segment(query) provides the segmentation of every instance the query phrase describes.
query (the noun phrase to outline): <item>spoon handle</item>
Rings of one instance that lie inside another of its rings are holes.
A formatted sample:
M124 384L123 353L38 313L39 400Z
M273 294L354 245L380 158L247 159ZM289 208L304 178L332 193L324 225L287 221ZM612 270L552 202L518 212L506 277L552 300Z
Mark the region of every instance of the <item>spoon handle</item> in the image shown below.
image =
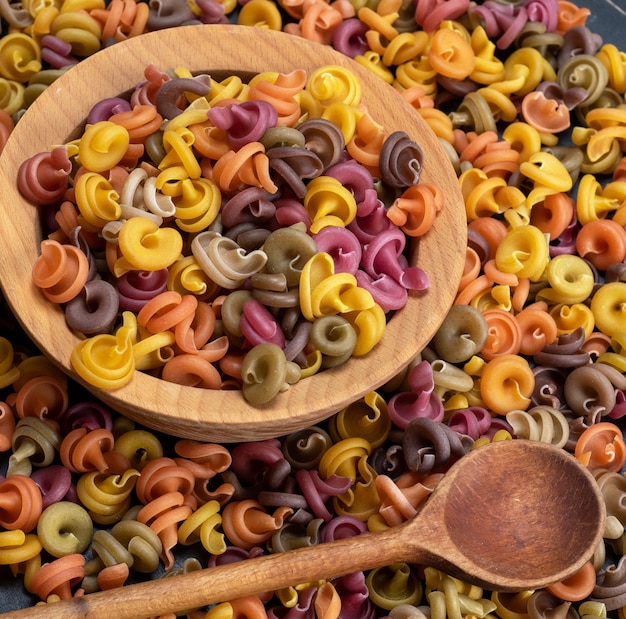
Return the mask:
M223 565L184 574L150 581L86 595L71 600L33 607L0 615L0 619L49 619L53 617L68 619L138 619L197 608L250 595L370 569L405 561L415 561L419 552L401 533L403 526L373 533L368 533L327 543Z

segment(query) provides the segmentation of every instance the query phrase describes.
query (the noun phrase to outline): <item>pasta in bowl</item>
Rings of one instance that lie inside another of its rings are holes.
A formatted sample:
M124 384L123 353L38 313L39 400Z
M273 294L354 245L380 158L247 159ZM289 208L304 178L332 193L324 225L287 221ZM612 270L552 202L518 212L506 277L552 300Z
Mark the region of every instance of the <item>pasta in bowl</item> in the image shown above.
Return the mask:
M437 138L403 98L371 72L331 49L279 32L228 25L183 27L136 37L91 56L59 78L28 109L2 152L5 222L0 232L10 252L0 278L7 301L31 338L60 367L111 407L144 425L176 436L230 442L276 437L317 423L388 381L417 356L436 331L453 302L465 259L465 213L456 175ZM436 214L422 221L401 209L417 189L436 197ZM112 293L113 317L94 327L93 320ZM287 93L287 104L274 95L278 85ZM43 198L36 180L46 178ZM237 99L233 86L248 94Z

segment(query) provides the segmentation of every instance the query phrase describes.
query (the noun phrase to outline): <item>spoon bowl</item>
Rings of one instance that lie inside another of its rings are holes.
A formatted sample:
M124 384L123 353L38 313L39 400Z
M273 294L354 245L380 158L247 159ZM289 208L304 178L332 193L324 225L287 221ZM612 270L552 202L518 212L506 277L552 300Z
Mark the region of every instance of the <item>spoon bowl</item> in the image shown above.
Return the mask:
M602 538L605 510L603 500L593 476L580 462L563 450L540 442L514 440L493 443L470 452L451 467L417 516L397 527L176 576L87 595L51 605L39 606L10 614L13 619L43 619L62 616L66 619L99 618L133 619L170 613L274 590L402 562L435 567L464 581L492 590L519 591L540 589L571 576L587 562Z
M594 551L602 536L604 513L604 503L593 477L578 461L562 449L555 449L542 443L520 440L515 440L472 452L460 462L471 468L458 467L445 476L445 489L428 502L420 518L436 521L440 529L438 533L448 546L434 545L444 558L446 554L453 558L453 564L442 569L465 578L469 575L474 583L486 587L499 583L511 590L536 589L563 580L580 568ZM444 515L440 521L431 513Z

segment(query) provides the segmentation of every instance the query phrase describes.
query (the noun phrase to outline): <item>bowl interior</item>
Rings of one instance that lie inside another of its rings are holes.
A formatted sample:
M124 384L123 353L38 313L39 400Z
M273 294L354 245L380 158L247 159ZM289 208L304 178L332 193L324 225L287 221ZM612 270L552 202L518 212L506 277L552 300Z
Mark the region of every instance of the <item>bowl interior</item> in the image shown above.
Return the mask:
M144 68L151 62L161 69L182 66L193 71L253 73L270 70L286 73L301 68L309 72L321 66L332 64L347 67L359 76L362 86L362 100L371 114L387 131L403 130L419 143L425 155L422 182L434 183L444 192L445 204L430 232L412 248L412 262L425 270L432 284L426 292L410 295L408 304L391 318L382 341L367 355L299 382L264 407L249 406L238 391L213 391L176 385L137 371L129 384L117 390L106 391L85 385L93 394L119 412L151 428L181 437L222 442L238 442L280 436L313 425L385 383L417 356L437 330L454 299L465 258L466 232L465 213L456 175L436 136L396 91L366 69L331 48L279 32L229 25L186 26L147 34L117 44L88 57L53 83L28 109L12 133L0 159L2 186L0 241L5 249L0 283L10 307L30 337L46 355L74 379L81 383L69 364L70 354L79 339L66 326L62 310L47 301L31 281L31 270L39 250L41 231L37 209L23 199L16 186L17 167L26 159L66 140L85 119L88 111L98 101L124 92L143 79Z

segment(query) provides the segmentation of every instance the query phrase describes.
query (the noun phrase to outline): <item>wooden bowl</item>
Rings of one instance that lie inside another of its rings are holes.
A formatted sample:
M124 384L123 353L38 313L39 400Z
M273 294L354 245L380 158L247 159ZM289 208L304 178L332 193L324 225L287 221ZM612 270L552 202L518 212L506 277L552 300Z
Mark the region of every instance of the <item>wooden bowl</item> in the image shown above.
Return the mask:
M82 123L94 103L127 91L143 79L144 67L153 62L159 69L181 66L193 70L251 73L272 70L286 73L301 67L309 73L320 66L331 64L349 67L362 81L362 100L372 115L387 131L404 130L423 147L425 158L422 181L436 183L445 193L445 205L428 234L412 250L411 262L426 270L432 284L426 292L411 295L407 305L392 317L381 342L367 356L352 359L342 366L302 380L264 407L249 406L238 391L213 391L176 385L137 371L128 385L111 391L84 386L107 405L145 426L183 438L224 442L239 442L281 436L318 423L388 381L416 357L438 329L454 299L465 259L466 232L465 213L456 175L436 136L395 90L366 69L331 48L280 32L231 25L183 26L148 34L116 44L87 58L58 79L27 110L8 140L0 161L3 198L0 204L0 241L5 249L0 281L8 303L29 336L47 356L75 380L82 383L70 366L70 353L80 339L67 328L62 310L46 300L30 279L32 266L37 257L42 236L37 209L23 199L16 186L17 169L24 160L68 139Z

